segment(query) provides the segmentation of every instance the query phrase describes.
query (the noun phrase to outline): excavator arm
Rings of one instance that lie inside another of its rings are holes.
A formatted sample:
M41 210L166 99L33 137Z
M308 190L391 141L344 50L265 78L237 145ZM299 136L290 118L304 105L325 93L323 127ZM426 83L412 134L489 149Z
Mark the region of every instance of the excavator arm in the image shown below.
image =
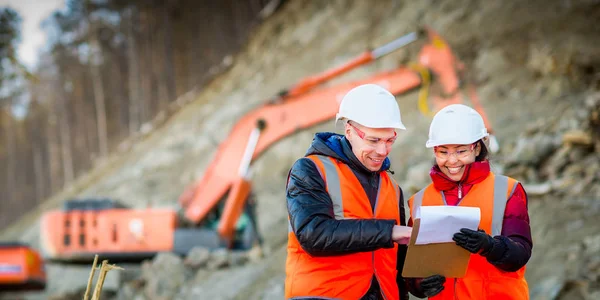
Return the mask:
M367 51L345 64L318 75L307 78L290 89L282 92L275 101L270 101L243 116L235 125L227 138L218 148L214 158L201 179L182 194L179 200L187 221L199 224L221 200L225 199L223 212L220 218L217 231L224 240L232 240L236 222L242 213L245 201L251 191L251 185L248 170L251 162L258 158L267 148L283 138L297 132L334 118L343 95L355 86L368 83L380 84L396 96L429 83L429 79L432 75L442 87L442 94L434 96L435 110L452 103L461 103L463 95L460 90L460 80L457 70L458 62L451 50L438 34L427 28L428 43L424 45L419 54L419 63L409 67L402 67L361 80L329 87L320 86L327 81L417 40L419 34L411 33L372 51Z
M344 94L357 85L368 83L376 83L386 87L393 93L401 93L419 86L420 78L416 73L408 69L398 69L369 79L334 87L321 89L299 96L287 98L280 103L264 105L241 118L231 131L228 137L219 147L216 155L203 177L194 188L194 192L189 194L191 198L182 198L180 203L185 209L185 218L194 223L199 223L216 205L223 196L229 191L225 204L225 212L221 219L222 223L229 226L219 226L219 233L225 236L230 236L233 232L233 225L239 216L242 207L241 203L249 191L249 179L238 171L251 162L242 159L250 141L250 137L259 122L264 123L265 127L260 132L260 136L252 153L252 162L271 145L289 135L333 118L338 110L339 102ZM232 209L229 215L228 205L235 205L236 209Z

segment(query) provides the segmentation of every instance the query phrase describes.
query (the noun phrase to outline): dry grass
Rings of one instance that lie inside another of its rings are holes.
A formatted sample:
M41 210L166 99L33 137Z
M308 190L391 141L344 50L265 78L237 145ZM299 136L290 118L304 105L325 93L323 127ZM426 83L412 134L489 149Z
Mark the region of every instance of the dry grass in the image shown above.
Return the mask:
M99 273L99 277L96 283L92 296L91 300L100 300L100 296L102 289L107 273L111 270L115 269L120 270L124 270L124 269L115 265L109 265L107 260L103 260L102 264L100 268L97 267L98 255L95 255L94 261L92 266L88 280L87 287L84 295L83 300L88 300L91 286L96 270L100 270Z

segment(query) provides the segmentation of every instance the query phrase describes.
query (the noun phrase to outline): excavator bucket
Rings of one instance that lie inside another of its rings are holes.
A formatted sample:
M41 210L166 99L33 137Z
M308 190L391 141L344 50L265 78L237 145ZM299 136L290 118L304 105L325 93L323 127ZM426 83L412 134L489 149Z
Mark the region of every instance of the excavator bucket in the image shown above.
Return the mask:
M44 290L46 285L46 274L44 262L38 252L24 244L18 243L0 243L0 291L31 291Z

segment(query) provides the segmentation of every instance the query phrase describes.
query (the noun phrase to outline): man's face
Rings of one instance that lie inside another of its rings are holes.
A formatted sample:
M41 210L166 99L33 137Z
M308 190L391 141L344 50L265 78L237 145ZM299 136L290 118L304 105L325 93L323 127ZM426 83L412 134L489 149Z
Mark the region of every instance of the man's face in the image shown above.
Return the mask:
M371 128L365 127L355 122L349 121L345 126L345 135L351 144L353 153L364 166L369 170L375 172L381 169L383 162L390 152L393 145L396 139L396 132L394 128Z

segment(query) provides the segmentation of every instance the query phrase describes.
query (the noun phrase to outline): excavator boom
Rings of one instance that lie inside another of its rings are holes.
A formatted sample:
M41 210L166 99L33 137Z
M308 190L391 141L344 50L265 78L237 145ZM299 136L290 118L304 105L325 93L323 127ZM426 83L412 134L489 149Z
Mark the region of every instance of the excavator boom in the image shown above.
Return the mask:
M303 94L325 82L341 75L362 65L369 63L411 43L417 40L418 36L417 33L413 32L403 36L371 51L367 51L359 55L353 59L338 67L326 71L320 74L306 78L287 91L284 91L281 96L297 96Z

